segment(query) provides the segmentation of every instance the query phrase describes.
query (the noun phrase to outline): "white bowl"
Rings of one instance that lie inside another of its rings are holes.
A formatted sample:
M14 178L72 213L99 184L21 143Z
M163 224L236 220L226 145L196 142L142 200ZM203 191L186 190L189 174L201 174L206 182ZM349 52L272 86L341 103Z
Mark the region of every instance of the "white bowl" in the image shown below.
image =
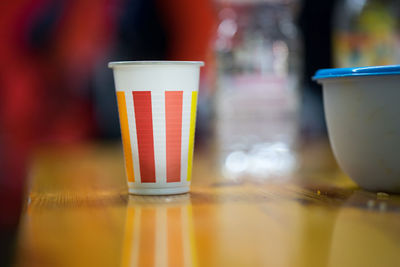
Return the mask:
M375 191L400 192L400 66L382 66L380 67L372 67L345 69L327 69L318 71L313 78L323 85L324 106L330 142L335 156L341 168L348 175L359 185L368 190Z

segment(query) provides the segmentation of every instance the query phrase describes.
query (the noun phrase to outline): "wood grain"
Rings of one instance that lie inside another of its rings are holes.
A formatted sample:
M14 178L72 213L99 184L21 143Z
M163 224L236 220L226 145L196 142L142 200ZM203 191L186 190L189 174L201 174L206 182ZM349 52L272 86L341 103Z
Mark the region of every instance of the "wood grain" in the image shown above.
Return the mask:
M262 181L249 178L233 180L219 174L210 150L196 151L193 169L193 185L191 194L168 196L127 196L122 150L118 144L82 145L74 147L54 147L41 150L35 157L32 167L32 177L30 195L21 223L15 261L17 266L343 266L396 266L400 261L400 199L396 195L377 194L361 190L337 169L326 142L310 145L299 151L298 159L301 164L300 168L288 178Z

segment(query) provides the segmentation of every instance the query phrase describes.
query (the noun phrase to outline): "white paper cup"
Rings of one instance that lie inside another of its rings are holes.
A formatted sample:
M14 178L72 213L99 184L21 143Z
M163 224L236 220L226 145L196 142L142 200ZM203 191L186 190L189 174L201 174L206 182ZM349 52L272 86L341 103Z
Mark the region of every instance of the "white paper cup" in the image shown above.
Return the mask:
M119 114L129 192L133 194L146 195L163 195L184 193L189 191L191 178L193 156L199 74L200 67L204 65L203 62L185 61L129 61L125 62L110 62L108 67L113 68Z

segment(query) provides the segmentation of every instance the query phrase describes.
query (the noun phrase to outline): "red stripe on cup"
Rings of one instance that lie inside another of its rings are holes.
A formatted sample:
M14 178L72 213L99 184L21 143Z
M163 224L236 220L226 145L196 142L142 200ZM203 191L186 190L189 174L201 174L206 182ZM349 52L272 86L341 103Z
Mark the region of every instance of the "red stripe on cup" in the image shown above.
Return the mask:
M182 123L182 111L183 91L165 91L165 108L166 130L166 168L167 182L181 182L181 145Z
M155 173L154 146L153 129L152 114L151 91L132 91L133 96L135 115L137 136L141 182L144 183L152 183L156 182Z

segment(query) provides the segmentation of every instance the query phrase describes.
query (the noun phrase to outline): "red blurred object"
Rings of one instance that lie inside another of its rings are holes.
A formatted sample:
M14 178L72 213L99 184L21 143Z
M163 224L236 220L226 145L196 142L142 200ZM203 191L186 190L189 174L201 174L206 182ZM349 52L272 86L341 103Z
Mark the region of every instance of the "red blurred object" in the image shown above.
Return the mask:
M1 104L2 130L10 134L17 140L23 140L31 144L43 141L69 142L79 140L89 136L93 130L94 125L91 116L90 100L87 91L90 74L96 59L106 50L112 36L113 23L107 8L110 1L106 0L98 1L94 4L92 0L81 0L58 2L64 4L58 17L52 21L52 25L45 25L49 29L41 48L35 48L30 37L34 28L45 14L43 10L54 4L54 1L45 0L35 1L19 0L3 6L2 18L0 22L0 34L3 38L0 43L0 79L2 90Z
M0 63L1 104L0 110L2 130L10 134L17 140L23 140L31 144L43 141L48 142L70 142L90 137L95 128L92 115L91 100L87 91L90 75L97 59L103 57L115 37L115 16L109 7L119 0L101 0L94 2L90 0L53 1L47 0L31 1L27 0L15 0L3 6L0 21L0 55L2 59ZM169 1L157 0L165 22L168 38L168 58L179 60L205 60L211 37L214 30L215 18L211 1L189 1L181 0ZM35 26L46 16L56 16L49 23L45 24L47 35L37 49L30 39Z
M29 155L37 144L53 142L69 143L89 137L93 132L94 126L89 92L87 90L91 71L96 60L107 48L113 36L113 19L109 13L110 0L100 0L95 3L90 0L60 1L40 0L36 1L14 0L2 5L0 20L0 99L0 151L1 155L0 172L0 226L15 225L18 221L29 163ZM42 36L35 36L38 31Z
M216 21L216 17L212 1L198 1L176 0L171 1L163 0L157 0L166 23L168 38L169 38L168 57L174 60L205 60L210 46L211 39L215 31Z
M6 192L3 196L13 201L21 197L31 151L39 144L48 143L71 143L87 139L97 134L93 111L93 100L89 88L93 70L99 59L104 59L117 40L117 11L125 4L134 2L118 0L63 0L58 1L46 0L14 0L2 5L0 21L0 144L2 156L7 159L0 167L0 193ZM193 1L179 0L171 1L155 0L167 28L168 44L168 58L176 60L205 60L215 24L215 18L211 1ZM7 214L3 209L19 211L15 205L1 206L0 213Z

